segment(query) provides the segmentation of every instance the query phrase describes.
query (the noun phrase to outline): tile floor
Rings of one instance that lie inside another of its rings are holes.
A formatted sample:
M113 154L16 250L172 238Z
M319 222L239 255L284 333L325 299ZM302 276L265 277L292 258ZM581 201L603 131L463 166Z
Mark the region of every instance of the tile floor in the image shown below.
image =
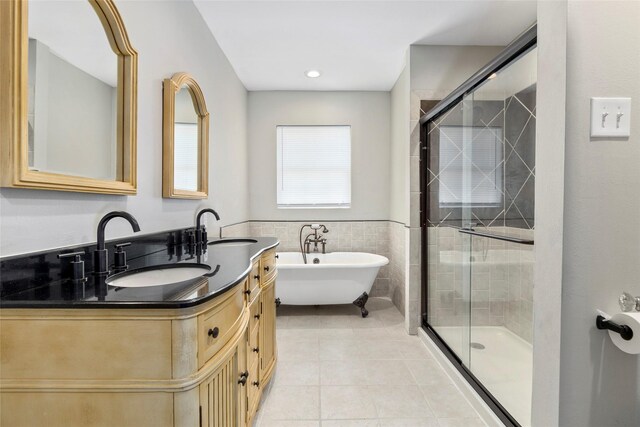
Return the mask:
M388 299L371 298L367 306L370 313L367 319L360 318L359 309L351 305L310 307L282 306L278 308L277 329L278 361L274 377L265 392L254 426L265 427L407 426L450 427L465 427L486 426L433 358L418 337L407 335L404 329L404 319Z

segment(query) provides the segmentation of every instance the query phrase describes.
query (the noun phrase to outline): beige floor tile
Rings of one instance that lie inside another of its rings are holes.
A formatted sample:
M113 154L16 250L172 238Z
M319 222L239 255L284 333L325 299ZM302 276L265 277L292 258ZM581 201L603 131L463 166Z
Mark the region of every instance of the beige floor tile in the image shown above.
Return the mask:
M301 329L320 328L320 316L314 315L305 316L301 315L295 316L290 316L286 324L286 328L291 329Z
M486 427L486 425L480 418L477 417L473 418L438 418L439 427Z
M397 336L407 336L408 334L405 327L404 323L404 319L403 322L396 324L385 326L388 331L393 334Z
M278 363L276 369L273 383L275 386L284 385L320 385L320 365L318 361L304 360L286 360Z
M477 417L477 413L469 404L458 389L454 386L420 386L421 389L435 416L439 418L472 418Z
M322 385L402 385L415 384L415 381L409 370L404 364L394 360L335 360L333 361L322 361L320 367L320 380Z
M276 337L279 344L282 341L315 341L317 342L319 334L319 329L279 329L276 325Z
M377 413L379 418L431 418L433 415L424 397L420 394L420 390L418 386L370 386L369 390L375 403Z
M321 386L321 419L376 419L375 406L368 389L363 386Z
M352 316L348 315L331 314L329 315L319 315L319 328L338 329L351 329L350 325Z
M267 420L318 420L320 414L319 387L315 386L274 386L271 389L264 405L261 423Z
M340 360L355 359L357 350L356 345L352 340L339 340L332 338L324 337L319 340L319 352L318 356L320 360Z
M389 340L395 337L387 328L383 327L378 327L376 328L353 328L353 336L359 339L364 340Z
M417 384L422 385L427 385L436 387L445 386L453 386L453 384L449 378L435 360L431 359L415 359L411 360L404 360L403 362L407 367Z
M378 427L379 425L378 420L322 420L322 427Z
M319 356L320 360L360 360L383 359L400 359L400 353L389 341L363 340L336 340L331 338L321 337L319 341Z
M277 345L277 356L279 361L300 360L304 361L311 360L318 360L319 350L319 346L318 341L310 341L278 340Z
M348 318L349 325L354 329L362 329L379 328L383 328L384 324L376 317L369 317L363 318L360 316L352 316Z
M296 420L265 420L256 425L256 427L320 427L320 421Z
M402 359L431 359L432 357L430 352L421 340L417 336L413 337L406 336L406 338L390 341L390 343L400 354Z
M381 427L439 427L438 420L435 418L425 418L417 419L406 418L402 419L384 419L380 420L379 425Z
M470 427L483 426L482 421L435 361L418 337L408 335L404 327L404 319L390 301L373 297L367 305L371 315L364 319L360 317L358 309L351 305L322 306L318 307L281 306L278 310L277 329L278 363L275 377L265 392L255 427L307 427L366 426L393 427L397 426L420 427Z
M353 340L356 336L352 328L341 329L335 328L323 328L316 330L318 337L321 338L336 340Z

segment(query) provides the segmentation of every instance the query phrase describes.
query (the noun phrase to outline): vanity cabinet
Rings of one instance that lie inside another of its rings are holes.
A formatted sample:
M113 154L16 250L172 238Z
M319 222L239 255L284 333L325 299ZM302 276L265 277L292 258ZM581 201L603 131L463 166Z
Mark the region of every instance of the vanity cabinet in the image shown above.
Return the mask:
M261 289L261 302L262 312L260 320L260 328L261 330L259 342L260 342L261 360L260 373L261 377L268 378L275 367L276 353L276 345L275 326L276 322L275 301L275 277Z
M242 373L245 366L244 359L244 352L239 351L245 347L241 344L234 348L231 354L224 359L220 367L199 386L200 420L200 425L204 427L237 427L246 425L246 406L244 398L246 385L242 383Z
M211 300L192 307L135 309L119 308L86 309L82 308L38 309L5 308L0 311L0 426L110 426L243 427L252 425L262 393L272 376L276 358L275 337L275 250L271 248L253 261L251 273L235 286Z

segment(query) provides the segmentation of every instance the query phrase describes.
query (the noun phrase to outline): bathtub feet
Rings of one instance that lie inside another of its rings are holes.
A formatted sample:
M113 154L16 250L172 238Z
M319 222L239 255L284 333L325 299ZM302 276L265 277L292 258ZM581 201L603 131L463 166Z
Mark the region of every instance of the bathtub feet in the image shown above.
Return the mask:
M354 305L360 308L362 317L366 318L369 313L365 306L368 300L368 294L364 291L363 294L353 301Z

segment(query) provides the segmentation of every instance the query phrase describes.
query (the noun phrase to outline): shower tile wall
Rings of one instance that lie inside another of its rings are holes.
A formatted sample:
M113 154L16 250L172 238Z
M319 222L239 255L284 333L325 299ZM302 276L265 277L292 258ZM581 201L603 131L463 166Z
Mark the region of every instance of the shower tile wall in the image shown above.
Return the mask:
M510 97L505 102L504 139L505 157L504 176L505 176L504 199L505 214L504 225L513 227L529 229L534 228L534 204L535 166L536 86L532 85Z
M437 121L431 134L429 158L427 162L428 202L428 270L429 292L428 306L429 322L434 326L462 326L469 322L469 295L465 297L461 287L470 280L473 285L471 297L471 326L504 326L531 344L534 247L473 236L471 279L462 278L462 254L470 238L447 226L462 226L462 209L439 204L439 144L453 142L438 133L442 125L462 126L462 106L458 105ZM473 118L475 127L502 127L504 148L503 161L503 202L500 207L471 207L471 215L479 230L533 239L534 215L535 153L535 84L508 98L504 101L473 101ZM426 112L433 101L423 101L421 106Z
M528 342L532 342L533 275L534 255L532 246L506 242L474 236L472 252L473 261L470 280L473 285L471 297L471 326L504 326ZM452 227L428 227L428 273L430 292L428 303L429 323L433 326L465 326L469 321L469 305L462 288L465 281L461 278L464 246L469 244L469 238ZM533 230L497 226L488 228L476 227L476 229L493 233L501 233L522 238L533 239Z

